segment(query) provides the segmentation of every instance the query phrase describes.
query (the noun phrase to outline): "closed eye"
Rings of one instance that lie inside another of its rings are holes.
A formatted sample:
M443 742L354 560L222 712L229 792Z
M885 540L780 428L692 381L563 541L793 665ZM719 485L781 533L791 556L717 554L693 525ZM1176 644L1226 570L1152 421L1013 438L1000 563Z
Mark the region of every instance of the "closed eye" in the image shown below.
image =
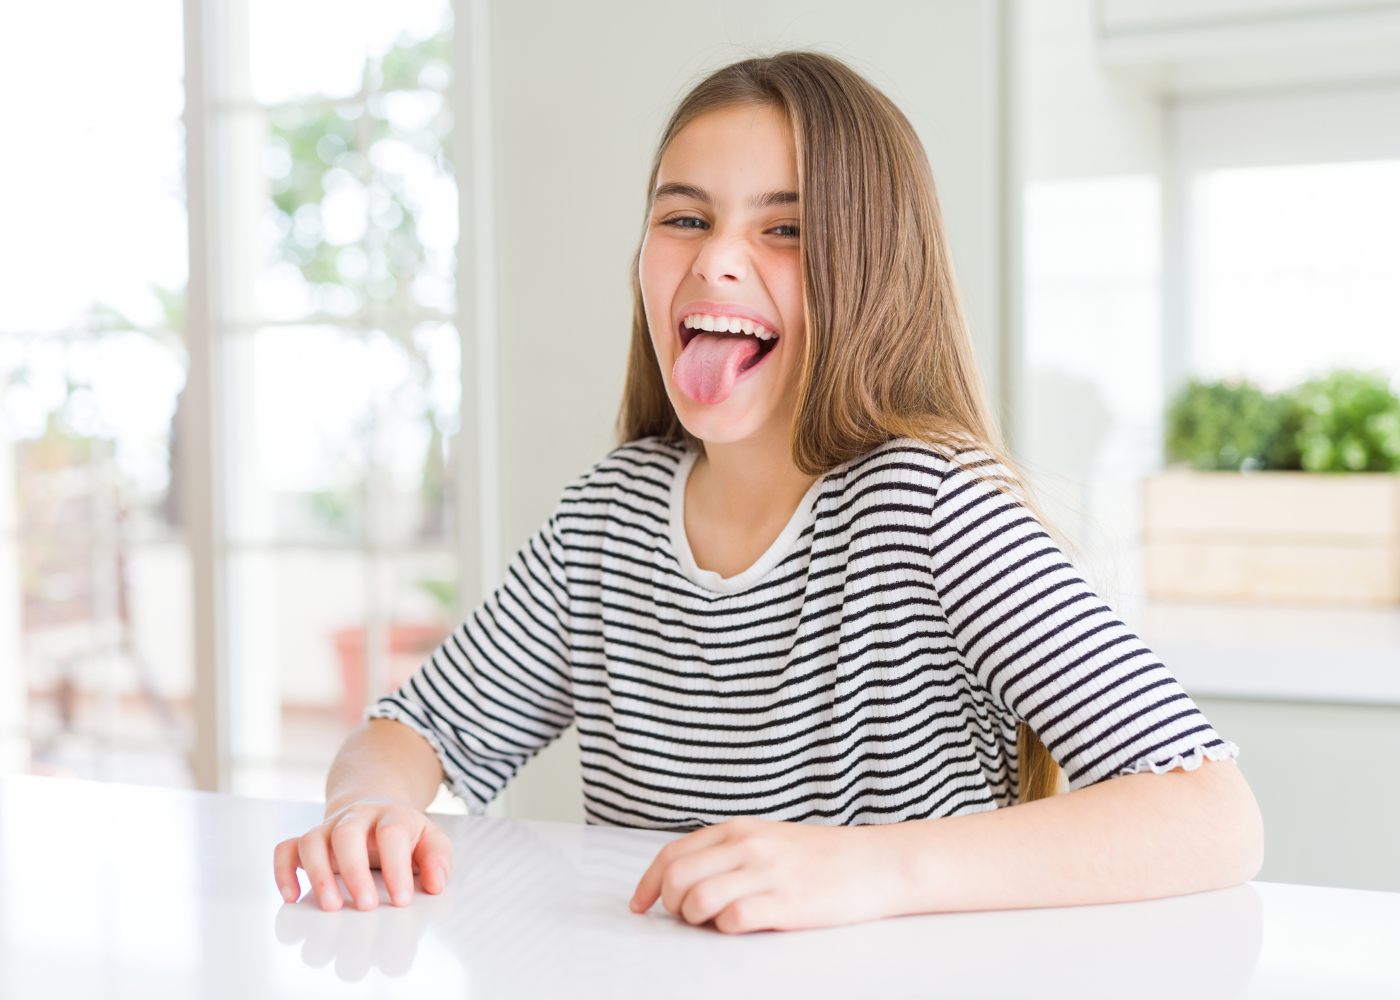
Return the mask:
M709 225L704 220L696 217L677 217L663 222L661 224L683 230L692 230L696 228L679 224L689 222L695 222L703 226ZM800 239L799 227L787 224L773 227L770 231L782 229L791 230L791 234L785 233L780 235L785 239Z

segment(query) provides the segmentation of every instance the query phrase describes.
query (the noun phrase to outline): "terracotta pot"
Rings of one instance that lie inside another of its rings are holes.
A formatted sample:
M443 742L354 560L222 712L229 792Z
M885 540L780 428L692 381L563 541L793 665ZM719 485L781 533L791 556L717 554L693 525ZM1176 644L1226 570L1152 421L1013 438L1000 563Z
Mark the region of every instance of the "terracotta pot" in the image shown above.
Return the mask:
M395 622L388 625L388 675L382 690L374 692L375 699L401 686L445 639L452 627L439 622ZM367 630L363 625L334 630L333 637L341 670L342 686L341 715L348 729L358 725L368 703L367 690Z

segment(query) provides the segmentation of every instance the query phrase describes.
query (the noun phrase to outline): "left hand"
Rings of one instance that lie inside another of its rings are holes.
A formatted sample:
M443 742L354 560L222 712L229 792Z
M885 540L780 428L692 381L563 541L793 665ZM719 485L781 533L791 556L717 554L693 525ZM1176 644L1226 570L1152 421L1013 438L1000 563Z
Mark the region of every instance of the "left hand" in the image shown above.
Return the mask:
M666 910L695 925L714 919L715 928L728 934L767 929L797 929L849 924L893 915L900 877L897 854L885 847L879 826L825 826L743 817L695 830L666 844L643 874L629 904L634 912L646 912L660 895Z

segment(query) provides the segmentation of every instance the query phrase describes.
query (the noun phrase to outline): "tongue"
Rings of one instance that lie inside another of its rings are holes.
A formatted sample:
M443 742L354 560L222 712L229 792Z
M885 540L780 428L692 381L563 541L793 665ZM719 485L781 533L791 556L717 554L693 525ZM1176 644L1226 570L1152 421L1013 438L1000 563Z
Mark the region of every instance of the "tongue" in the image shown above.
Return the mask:
M745 335L740 336L699 331L688 343L673 367L672 379L684 393L697 402L711 404L724 401L730 395L741 366L759 352L760 346L755 338Z

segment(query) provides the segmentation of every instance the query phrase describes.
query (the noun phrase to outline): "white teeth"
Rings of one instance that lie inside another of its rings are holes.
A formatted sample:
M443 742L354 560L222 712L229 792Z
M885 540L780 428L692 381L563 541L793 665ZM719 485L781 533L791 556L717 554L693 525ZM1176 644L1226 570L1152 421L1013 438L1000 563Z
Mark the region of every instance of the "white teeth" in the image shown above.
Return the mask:
M777 336L761 324L747 319L741 319L737 317L717 316L706 314L693 314L683 318L683 325L689 329L698 329L713 332L721 332L742 333L752 335L761 340L772 340Z

